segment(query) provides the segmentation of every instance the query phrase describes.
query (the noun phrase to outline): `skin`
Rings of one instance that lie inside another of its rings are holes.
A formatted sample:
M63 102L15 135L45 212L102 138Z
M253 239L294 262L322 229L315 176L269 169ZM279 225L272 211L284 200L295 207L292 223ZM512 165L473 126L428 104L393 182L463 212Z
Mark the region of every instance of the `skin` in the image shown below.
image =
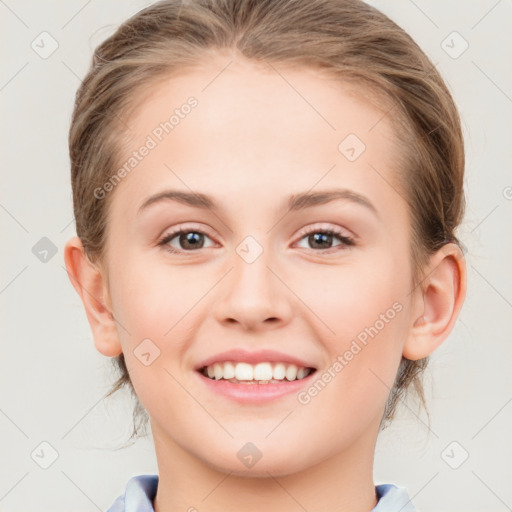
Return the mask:
M413 289L410 253L410 215L394 170L400 153L389 117L350 84L335 81L309 69L272 68L237 58L219 56L196 69L153 86L127 122L131 130L123 151L127 158L161 122L193 94L199 105L111 191L105 259L94 266L88 260L77 236L66 244L65 259L70 278L84 304L97 349L109 358L123 352L136 393L150 416L160 478L154 505L156 512L172 512L195 507L218 511L369 511L377 504L373 479L373 456L380 422L402 355L414 360L428 356L444 341L453 327L465 294L465 264L459 249L451 243L430 258L422 283ZM306 406L294 394L260 405L240 404L208 391L192 369L203 359L230 348L273 349L311 361L321 375L347 349L359 333L376 322L396 302L402 309ZM331 189L341 187L366 197L376 211L349 199L336 200L299 211L286 211L289 195ZM220 210L202 209L170 200L158 202L137 214L145 199L168 188L207 194L220 205ZM169 245L182 253L172 254L157 242L184 222L189 231L205 231L202 248L192 248L176 236ZM338 149L339 143L352 132L366 144L366 150L352 163ZM335 229L356 243L348 246L337 238L315 245L302 229ZM147 367L134 355L134 349L147 337L159 348L161 354ZM264 252L249 264L235 250L246 236L253 236ZM263 455L251 469L243 466L236 454L249 440Z

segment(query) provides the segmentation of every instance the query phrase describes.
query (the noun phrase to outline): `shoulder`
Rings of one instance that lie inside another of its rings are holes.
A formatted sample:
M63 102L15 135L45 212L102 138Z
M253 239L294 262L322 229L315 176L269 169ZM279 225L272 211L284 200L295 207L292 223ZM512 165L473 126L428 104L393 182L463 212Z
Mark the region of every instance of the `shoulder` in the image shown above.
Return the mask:
M106 512L130 512L134 511L141 512L154 512L153 504L153 500L156 494L158 482L158 475L140 475L132 477L127 483L124 494L118 497Z
M381 484L376 486L376 490L378 501L377 506L370 512L394 512L399 509L402 512L418 512L412 503L411 499L406 488L398 486L394 484Z

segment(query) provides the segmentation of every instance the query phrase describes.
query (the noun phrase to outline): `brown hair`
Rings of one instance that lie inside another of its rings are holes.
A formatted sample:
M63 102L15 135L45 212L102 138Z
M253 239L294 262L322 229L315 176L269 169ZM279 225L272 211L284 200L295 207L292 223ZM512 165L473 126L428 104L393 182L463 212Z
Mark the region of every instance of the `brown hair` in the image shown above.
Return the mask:
M200 65L213 53L226 50L254 61L320 69L341 80L361 82L392 106L392 118L399 138L408 140L400 171L400 182L411 213L411 251L416 285L420 280L420 270L427 257L449 241L457 242L454 232L463 215L464 145L458 112L447 86L426 55L406 32L381 12L359 0L164 0L147 7L123 23L114 34L96 48L90 69L77 92L69 136L73 198L77 232L92 263L104 256L110 195L99 200L94 192L112 177L119 163L122 135L127 131L122 118L144 98L143 90L159 80ZM414 361L403 358L387 403L382 425L393 417L397 402L407 388L414 387L424 406L421 376L428 359ZM138 435L139 428L147 424L147 414L136 397L122 354L112 360L120 376L107 397L127 384L135 398L133 437Z

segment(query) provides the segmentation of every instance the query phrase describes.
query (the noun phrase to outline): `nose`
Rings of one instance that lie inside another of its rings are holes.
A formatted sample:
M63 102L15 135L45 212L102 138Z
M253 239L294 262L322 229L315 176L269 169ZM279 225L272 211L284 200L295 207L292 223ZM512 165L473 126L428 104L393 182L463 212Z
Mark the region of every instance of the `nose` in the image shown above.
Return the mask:
M267 251L263 251L254 261L247 260L235 252L231 261L233 267L221 285L221 297L215 307L215 315L218 321L229 326L237 326L243 330L260 331L282 327L290 321L293 310L291 302L293 294L286 285L286 276L281 276L277 265L267 257Z

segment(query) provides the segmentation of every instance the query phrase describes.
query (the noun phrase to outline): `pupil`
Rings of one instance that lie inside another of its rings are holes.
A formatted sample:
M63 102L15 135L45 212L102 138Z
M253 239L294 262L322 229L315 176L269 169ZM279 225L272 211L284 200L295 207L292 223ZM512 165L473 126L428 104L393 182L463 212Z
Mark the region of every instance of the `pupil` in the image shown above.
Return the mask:
M312 241L312 245L319 243L321 246L322 242L332 242L332 235L325 233L315 233L311 235L310 236L310 244Z
M186 249L186 244L190 244L189 248L190 247L195 248L200 247L202 246L200 237L202 236L201 233L191 232L187 232L189 233L183 234L180 237L180 244L185 246Z

